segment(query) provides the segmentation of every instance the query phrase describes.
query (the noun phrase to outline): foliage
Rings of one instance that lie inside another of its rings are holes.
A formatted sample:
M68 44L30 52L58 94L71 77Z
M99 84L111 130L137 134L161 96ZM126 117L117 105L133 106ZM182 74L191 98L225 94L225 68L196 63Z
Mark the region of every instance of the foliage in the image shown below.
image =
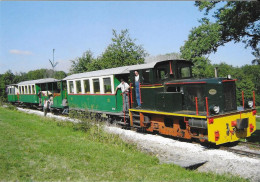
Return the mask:
M254 51L256 52L251 53L256 57L254 58L256 59L252 60L252 64L259 65L260 65L260 48L256 50Z
M238 42L242 42L246 44L246 47L250 47L254 50L254 54L256 57L259 46L258 45L260 37L260 4L256 1L252 1L248 2L244 1L229 1L225 2L215 1L198 1L194 4L199 8L200 11L205 10L205 17L200 20L200 26L193 28L190 33L188 39L185 43L185 45L181 47L181 51L183 58L194 61L195 57L200 57L216 51L218 47L223 45L231 41ZM210 22L208 18L210 12L212 12L215 22ZM257 62L258 58L253 62Z
M136 45L135 41L137 40L131 38L129 34L129 29L124 29L126 30L121 30L121 33L117 33L116 30L113 30L113 34L112 43L108 45L108 46L103 54L101 55L100 60L102 64L102 68L108 68L124 66L138 64L144 63L144 58L148 55L142 46L143 45Z
M57 79L62 79L66 77L68 75L63 71L55 71L54 74L54 78Z
M260 13L259 8L260 10L260 4L256 1L228 1L224 3L217 1L198 1L194 3L199 9L200 11L205 10L205 15L208 15L210 11L214 10L213 16L216 20L216 23L220 25L221 29L220 28L221 38L219 41L219 45L222 45L233 40L236 42L244 42L248 46L252 47L252 49L256 50L260 39ZM215 7L219 4L218 8Z
M240 80L237 84L237 101L239 105L243 105L241 104L242 102L242 90L244 93L244 97L245 101L252 100L252 95L254 88L254 83L246 76L241 79L243 80Z
M260 144L260 118L256 118L256 131L248 138L247 139L248 142L251 142ZM252 147L254 147L253 145Z
M181 53L182 53L182 57L188 60L192 60L193 62L197 61L196 59L212 52L216 52L217 48L219 45L220 35L221 37L220 29L220 25L216 23L210 23L208 19L203 19L200 26L192 29L189 34L188 39L185 43L180 49Z
M15 75L10 71L12 70L8 70L5 74L1 75L0 80L0 96L1 100L5 101L7 97L6 88L7 85L13 84L13 79L14 81Z
M193 72L193 76L196 78L205 78L214 77L214 69L210 62L210 60L209 60L204 57L196 57L194 60Z
M213 67L216 68L217 68L218 72L218 77L227 77L227 75L231 75L233 76L235 75L235 71L236 69L231 65L229 65L223 62L219 63L221 64L214 64Z
M84 52L82 56L75 59L76 60L71 60L72 64L70 70L70 72L74 74L76 73L80 73L84 72L91 71L95 70L99 68L98 65L96 68L95 65L96 61L94 57L92 52L89 50L85 52Z
M12 110L17 110L17 107L11 104L7 103L5 105L7 109Z
M141 45L136 45L135 40L130 37L128 29L124 29L126 30L122 30L119 34L114 30L113 29L113 34L112 43L108 45L104 53L96 58L94 58L93 53L89 50L84 53L81 57L74 59L76 60L71 60L72 64L70 71L70 73L79 73L98 70L111 68L116 67L131 65L137 64L144 63L144 58L148 55L144 49Z

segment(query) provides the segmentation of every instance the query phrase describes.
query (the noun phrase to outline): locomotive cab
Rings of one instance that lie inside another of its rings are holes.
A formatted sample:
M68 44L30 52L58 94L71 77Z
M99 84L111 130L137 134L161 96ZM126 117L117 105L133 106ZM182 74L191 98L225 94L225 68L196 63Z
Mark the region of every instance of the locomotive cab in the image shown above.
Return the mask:
M130 81L135 85L135 71L139 72L140 86L140 100L142 107L146 109L166 111L170 112L179 111L183 109L182 104L183 106L183 87L178 85L168 86L167 83L173 81L184 79L192 79L192 69L193 63L189 61L183 60L167 60L165 61L157 62L152 66L146 63L147 67L140 67L140 69L130 71ZM132 91L132 99L133 107L137 107L136 92ZM132 90L136 89L134 85Z

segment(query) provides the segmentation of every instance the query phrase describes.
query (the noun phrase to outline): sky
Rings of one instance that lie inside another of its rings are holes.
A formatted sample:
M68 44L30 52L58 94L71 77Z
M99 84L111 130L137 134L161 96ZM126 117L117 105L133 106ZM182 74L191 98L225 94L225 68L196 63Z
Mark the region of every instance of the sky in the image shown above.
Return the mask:
M112 34L112 28L119 32L124 29L129 29L131 38L136 39L136 44L142 45L147 52L152 56L180 51L180 47L183 46L188 37L190 30L199 25L198 20L203 17L203 13L198 10L193 1L186 1L182 2L178 1L145 1L140 2L134 1L73 1L0 1L0 75L11 69L12 73L27 72L31 70L45 68L51 69L51 65L48 60L53 58L53 49L55 49L54 59L59 62L56 69L68 72L71 64L71 60L81 56L85 51L90 50L94 53L94 56L100 56L111 42ZM240 66L251 63L254 58L251 54L252 48L245 49L242 43L235 44L231 42L219 48L217 52L209 55L209 59L214 63L224 62L234 66Z

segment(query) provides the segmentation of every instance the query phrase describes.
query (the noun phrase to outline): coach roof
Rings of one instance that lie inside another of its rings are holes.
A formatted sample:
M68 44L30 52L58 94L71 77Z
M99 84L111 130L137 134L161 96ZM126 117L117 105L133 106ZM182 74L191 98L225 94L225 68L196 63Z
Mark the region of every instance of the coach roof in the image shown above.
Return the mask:
M46 78L44 79L33 80L25 81L21 82L16 85L24 85L35 84L48 83L52 82L56 82L61 81L53 78Z
M102 70L87 72L75 74L73 74L64 78L63 80L70 80L84 78L94 77L103 76L112 75L125 74L129 74L131 70L136 70L145 69L154 68L155 65L159 62L169 61L170 60L166 60L162 61L156 61L143 64L139 64L135 65L127 66L112 68ZM179 58L178 60L180 60Z

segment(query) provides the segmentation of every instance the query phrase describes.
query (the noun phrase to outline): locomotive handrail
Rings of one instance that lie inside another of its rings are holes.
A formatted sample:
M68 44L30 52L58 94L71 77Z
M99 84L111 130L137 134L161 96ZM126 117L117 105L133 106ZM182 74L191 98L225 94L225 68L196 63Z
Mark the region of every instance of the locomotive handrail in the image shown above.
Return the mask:
M255 91L253 91L253 107L255 110Z
M207 116L209 116L208 107L208 99L209 98L205 97L206 101L206 106Z
M196 109L196 115L198 115L198 99L199 98L195 97Z
M183 82L169 83L165 83L165 85L169 85L182 84L197 84L201 83L202 84L206 84L206 82L204 81L200 82Z
M244 100L244 91L242 91L242 97L243 109L245 109L245 106L244 103L245 105Z

